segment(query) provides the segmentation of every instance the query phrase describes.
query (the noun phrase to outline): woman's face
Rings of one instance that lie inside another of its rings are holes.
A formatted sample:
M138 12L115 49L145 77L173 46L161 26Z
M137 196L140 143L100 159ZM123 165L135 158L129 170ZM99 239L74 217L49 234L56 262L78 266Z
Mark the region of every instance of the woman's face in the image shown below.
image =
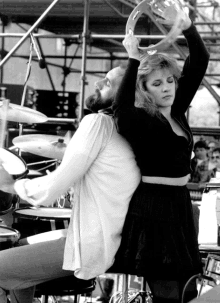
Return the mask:
M170 107L173 103L175 96L175 81L173 76L169 70L170 69L164 68L162 69L152 71L148 76L147 75L146 86L147 90L151 95L155 101L156 104L159 108Z

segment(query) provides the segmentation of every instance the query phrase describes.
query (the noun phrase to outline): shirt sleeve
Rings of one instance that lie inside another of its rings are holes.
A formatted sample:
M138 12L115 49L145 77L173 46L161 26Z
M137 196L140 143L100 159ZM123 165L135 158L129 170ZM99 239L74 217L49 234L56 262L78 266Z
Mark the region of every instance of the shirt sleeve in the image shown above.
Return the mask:
M105 145L110 134L110 128L107 127L105 115L99 114L90 114L83 119L79 127L69 143L66 149L62 162L55 171L45 176L33 179L19 180L15 182L14 188L18 195L23 199L35 206L40 205L50 205L63 194L66 193L71 186L85 175L88 170L93 164L94 161Z
M182 31L185 37L189 48L189 54L185 61L181 75L181 76L178 82L178 87L176 93L176 95L173 106L173 109L181 114L185 113L193 99L193 98L197 91L205 74L208 65L209 59L209 54L206 48L202 39L197 31L196 27L192 24L188 30Z

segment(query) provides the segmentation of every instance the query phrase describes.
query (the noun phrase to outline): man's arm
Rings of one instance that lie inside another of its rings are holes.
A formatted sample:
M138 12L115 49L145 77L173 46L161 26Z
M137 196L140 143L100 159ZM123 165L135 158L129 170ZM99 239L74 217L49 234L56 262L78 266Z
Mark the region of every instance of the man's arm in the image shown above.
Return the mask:
M14 188L16 192L20 197L33 205L50 205L71 187L76 182L84 176L95 160L106 139L106 131L104 115L92 114L85 117L82 121L79 127L69 143L67 147L62 161L58 168L48 175L30 180L28 179L19 180L15 182Z

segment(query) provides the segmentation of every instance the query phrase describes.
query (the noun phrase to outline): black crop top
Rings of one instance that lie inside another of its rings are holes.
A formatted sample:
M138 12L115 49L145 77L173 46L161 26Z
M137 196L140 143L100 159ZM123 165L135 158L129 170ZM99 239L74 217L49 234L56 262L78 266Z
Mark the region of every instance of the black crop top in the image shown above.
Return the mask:
M115 122L119 133L125 137L131 145L136 156L137 163L140 168L142 175L146 176L169 177L181 177L185 176L191 172L190 164L191 154L193 146L193 137L185 115L185 113L193 98L202 80L208 65L209 55L200 36L199 35L194 25L191 25L189 29L185 30L183 33L187 41L189 49L189 55L185 61L181 76L179 80L175 98L171 111L172 118L175 119L188 135L188 140L182 136L178 136L172 129L167 119L161 114L161 118L149 115L145 110L134 106L135 96L135 88L138 68L140 61L133 59L129 59L127 68L112 107L114 115Z

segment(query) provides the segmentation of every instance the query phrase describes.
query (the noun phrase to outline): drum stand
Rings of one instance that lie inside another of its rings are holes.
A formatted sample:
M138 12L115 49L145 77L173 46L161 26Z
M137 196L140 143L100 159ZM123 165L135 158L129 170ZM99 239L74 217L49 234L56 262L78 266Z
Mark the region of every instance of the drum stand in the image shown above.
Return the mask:
M139 290L133 289L129 290L129 275L127 274L120 274L116 273L116 275L122 276L122 291L118 291L113 294L109 302L110 303L153 303L153 301L152 296L150 291L146 289L146 285L147 283L146 278L142 277L141 289Z

